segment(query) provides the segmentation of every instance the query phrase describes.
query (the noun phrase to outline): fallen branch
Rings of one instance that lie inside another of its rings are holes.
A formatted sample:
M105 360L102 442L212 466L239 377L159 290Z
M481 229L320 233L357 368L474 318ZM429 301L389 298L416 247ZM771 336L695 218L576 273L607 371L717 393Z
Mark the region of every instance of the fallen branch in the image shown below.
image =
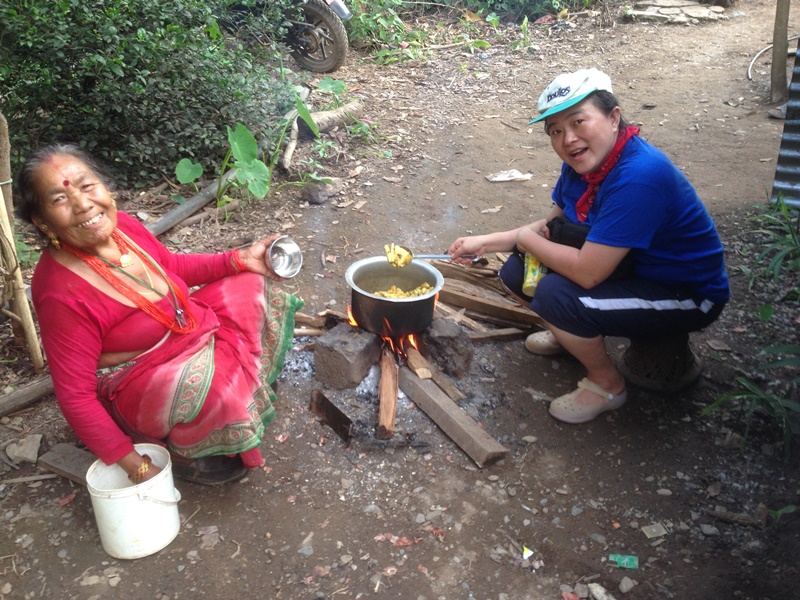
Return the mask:
M171 229L176 225L184 221L210 202L215 199L220 180L214 180L200 192L184 203L169 211L160 218L152 223L146 224L146 227L153 235L158 236ZM236 170L232 169L223 175L223 184L227 181L235 176Z
M356 99L336 109L328 111L320 111L311 113L311 117L320 133L327 132L337 126L347 125L355 123L363 111L363 104L360 99ZM311 139L313 135L309 127L303 120L297 122L302 139Z
M0 417L13 413L31 404L46 395L52 393L53 389L53 384L52 379L49 375L45 375L33 382L14 391L0 398Z
M233 212L241 207L241 199L237 198L229 202L212 210L203 212L192 216L179 223L180 227L192 226L190 225L201 224L211 220L224 221Z
M60 475L52 473L54 474L45 474L22 477L4 480L0 481L0 485L14 484L19 483L26 483L56 478Z
M295 115L292 124L288 141L282 157L280 163L281 168L286 172L290 169L292 158L297 145L299 129L297 121L297 116Z
M714 518L729 523L762 528L766 526L768 515L768 510L765 505L759 504L756 508L754 516L744 513L735 513L715 510L709 512L709 515Z

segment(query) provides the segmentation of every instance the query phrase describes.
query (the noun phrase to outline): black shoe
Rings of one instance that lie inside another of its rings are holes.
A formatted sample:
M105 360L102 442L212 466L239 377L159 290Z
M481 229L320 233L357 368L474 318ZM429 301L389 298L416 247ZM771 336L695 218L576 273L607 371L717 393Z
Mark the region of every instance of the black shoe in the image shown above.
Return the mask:
M205 485L220 485L240 480L246 475L248 470L243 464L238 455L233 457L223 456L212 456L189 460L173 457L172 472L175 477L184 481Z

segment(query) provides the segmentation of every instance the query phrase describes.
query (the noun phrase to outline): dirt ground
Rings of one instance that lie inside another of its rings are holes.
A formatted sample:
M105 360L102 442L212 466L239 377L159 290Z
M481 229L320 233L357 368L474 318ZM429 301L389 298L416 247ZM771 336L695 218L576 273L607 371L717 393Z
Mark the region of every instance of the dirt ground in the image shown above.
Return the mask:
M746 432L738 413L726 410L701 417L701 410L732 387L733 377L762 361L757 352L771 343L797 341L799 304L779 301L781 285L748 287L738 268L752 258L749 217L770 192L783 124L768 118L769 52L754 65L752 81L747 78L747 65L772 39L774 1L750 0L725 11L726 19L694 25L655 25L642 22L602 27L586 19L575 26L536 30L530 52L514 52L497 34L479 33L493 45L475 55L454 47L437 50L429 61L381 68L362 61L355 51L336 77L366 103L364 118L378 123L382 140L370 147L332 136L343 152L324 162L331 175L346 178L344 192L320 205L308 205L294 187L236 214L227 222L176 229L162 237L180 250L217 251L278 230L292 235L303 246L306 267L287 287L305 299L304 313L345 309L350 299L343 272L354 260L381 253L384 242L406 243L418 251L441 252L459 235L511 227L546 214L560 165L540 126L527 127L541 89L559 72L595 65L610 74L625 115L686 172L716 220L726 247L735 296L719 321L692 339L706 366L699 384L678 395L654 395L630 386L630 401L623 409L580 427L561 424L548 417L546 401L572 389L583 373L574 359L533 357L517 342L479 344L470 371L455 382L467 396L461 407L512 453L501 462L481 470L405 396L398 403L397 431L429 444L421 448L372 448L356 441L349 449L307 409L312 390L320 389L370 435L376 421L375 371L354 390L328 390L315 379L310 338L298 338L280 382L279 414L264 442L269 465L236 484L212 489L179 482L182 527L176 539L158 554L134 561L114 560L102 551L87 491L60 477L27 484L0 484L0 598L134 598L163 600L256 598L561 599L566 591L585 597L586 583L597 582L617 598L780 600L797 597L800 520L796 512L754 527L715 517L721 510L754 516L760 503L772 511L797 502L800 476L797 455L785 462L780 435L757 418L742 450L730 442ZM0 423L0 443L37 433L43 434L42 452L61 442L77 443L51 397ZM24 384L31 372L18 348L4 348L3 382ZM147 193L128 200L122 209L157 214L165 202ZM510 168L534 175L528 182L488 183L485 175ZM638 569L618 568L609 554L638 556ZM40 473L34 465L2 472L1 480ZM766 325L756 314L760 304L775 305L775 317ZM641 527L661 523L667 534L649 539ZM618 354L626 340L611 340L609 350ZM628 591L619 589L625 576L637 584ZM307 143L298 158L313 155ZM790 35L798 24L791 14Z

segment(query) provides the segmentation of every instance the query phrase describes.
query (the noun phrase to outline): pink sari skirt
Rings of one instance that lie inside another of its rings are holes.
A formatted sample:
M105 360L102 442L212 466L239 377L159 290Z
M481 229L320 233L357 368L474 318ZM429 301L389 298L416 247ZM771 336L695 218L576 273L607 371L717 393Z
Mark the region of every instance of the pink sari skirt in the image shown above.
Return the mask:
M292 345L295 313L302 305L302 300L279 289L275 283L256 273L241 273L206 285L191 295L191 309L200 324L196 330L188 334L169 333L157 346L129 362L100 376L98 393L119 425L137 441L152 441L166 445L173 454L187 458L239 454L245 466L252 467L265 464L259 448L267 425L275 418L273 402L277 397L271 386L283 368L285 353Z

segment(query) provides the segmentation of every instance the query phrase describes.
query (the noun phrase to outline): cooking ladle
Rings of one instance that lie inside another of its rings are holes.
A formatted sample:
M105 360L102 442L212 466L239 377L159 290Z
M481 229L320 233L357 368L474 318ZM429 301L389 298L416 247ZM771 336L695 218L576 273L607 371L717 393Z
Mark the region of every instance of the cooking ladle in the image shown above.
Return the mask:
M392 265L399 268L404 267L414 259L438 260L453 260L450 254L414 254L411 249L405 246L394 244L393 248L395 255L395 260L391 260L387 251L387 258ZM470 260L474 263L481 259L479 255L462 255L457 258ZM401 250L398 254L397 250Z

